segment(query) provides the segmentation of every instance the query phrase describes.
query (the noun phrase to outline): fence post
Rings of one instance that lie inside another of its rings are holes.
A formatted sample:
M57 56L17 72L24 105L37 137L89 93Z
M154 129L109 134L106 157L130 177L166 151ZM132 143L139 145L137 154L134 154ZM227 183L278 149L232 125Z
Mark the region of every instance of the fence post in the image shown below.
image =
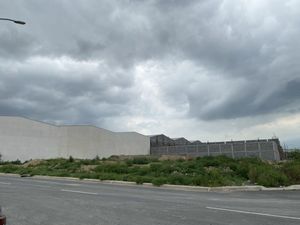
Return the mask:
M167 146L167 155L169 155L169 146Z
M259 158L262 159L261 148L260 142L258 140L258 146L259 154Z
M208 156L210 156L210 152L209 145L208 143L207 146Z
M222 153L221 148L221 144L219 144L219 150L220 156Z
M231 143L232 158L234 159L235 158L234 155L233 147L233 143Z
M274 160L276 161L277 160L275 148L275 142L273 140L273 148Z
M248 142L244 141L244 145L245 157L247 157L248 156L247 151L247 143Z

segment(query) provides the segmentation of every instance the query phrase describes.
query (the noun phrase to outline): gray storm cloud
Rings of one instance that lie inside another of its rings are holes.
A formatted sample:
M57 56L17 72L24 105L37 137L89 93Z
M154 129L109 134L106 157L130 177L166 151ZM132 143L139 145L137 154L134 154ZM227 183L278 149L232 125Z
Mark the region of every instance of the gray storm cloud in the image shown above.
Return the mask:
M114 118L121 116L150 116L151 106L143 107L149 103L142 98L144 90L136 77L135 68L150 61L162 67L164 62L174 68L164 71L165 76L152 79L161 94L163 103L177 111L183 109L185 116L205 120L230 119L280 113L298 112L300 108L300 67L298 61L300 57L299 26L300 3L296 1L234 1L230 0L175 1L79 1L1 1L0 6L0 15L26 20L27 26L20 27L13 24L1 23L0 34L0 113L31 116L40 119L86 123L101 122L105 117ZM182 72L174 72L175 67L183 61L187 61L191 67L186 67ZM202 72L207 75L204 80Z

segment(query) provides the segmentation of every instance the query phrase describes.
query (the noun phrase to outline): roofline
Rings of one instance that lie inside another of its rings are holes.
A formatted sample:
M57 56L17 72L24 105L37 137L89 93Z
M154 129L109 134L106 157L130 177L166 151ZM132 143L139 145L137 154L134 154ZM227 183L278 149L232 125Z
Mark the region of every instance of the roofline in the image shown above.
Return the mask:
M24 116L16 116L4 115L0 115L0 118L3 117L19 118L28 120L43 124L60 128L65 127L76 127L74 126L83 127L90 127L95 128L100 130L104 130L108 132L115 133L135 133L145 136L147 136L140 133L133 131L123 132L119 132L111 131L107 129L95 126L96 125L85 124L81 124L67 125L61 124L63 125L58 125L53 123L41 121Z

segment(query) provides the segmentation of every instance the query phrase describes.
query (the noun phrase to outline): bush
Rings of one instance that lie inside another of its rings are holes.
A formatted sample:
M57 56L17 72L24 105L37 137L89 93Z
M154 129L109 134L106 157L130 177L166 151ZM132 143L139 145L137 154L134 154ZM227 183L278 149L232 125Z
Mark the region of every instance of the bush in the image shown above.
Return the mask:
M129 159L125 160L126 165L130 167L131 166L133 165L133 160Z
M282 169L283 171L293 184L300 184L300 162L299 162L293 161L295 162L289 162L285 164L284 164Z
M133 157L132 163L135 164L141 164L139 165L143 164L147 164L151 162L151 160L149 158L145 157L135 157L134 159Z
M128 167L127 165L123 163L124 164L118 163L114 163L116 164L102 164L98 166L93 170L96 172L104 172L120 174L128 173Z
M74 158L71 156L69 156L69 162L74 162Z
M203 180L205 179L201 176L195 176L197 177L193 177L192 182L193 185L198 186L207 186L208 182L204 182L208 179ZM207 185L204 185L205 184Z
M104 180L120 180L136 182L138 185L146 182L158 186L166 183L170 184L185 185L210 186L237 185L250 182L270 187L281 186L293 184L300 184L300 162L298 153L292 153L289 161L277 163L278 162L269 163L256 158L231 159L225 156L212 157L212 156L194 159L187 159L158 161L158 158L145 156L130 158L122 158L115 156L105 160L96 158L92 159L76 160L71 156L67 159L60 158L44 160L35 165L22 165L20 161L10 162L2 162L0 166L0 172L37 175L64 176L70 176L77 177L81 179L90 178Z
M235 160L226 156L222 155L220 156L215 156L217 157L210 156L206 156L202 158L198 158L198 161L201 162L202 165L206 167L211 167L227 166L231 163L236 161Z
M287 152L287 158L292 160L296 160L300 161L300 150L296 149L298 150L295 150L291 152Z
M144 180L142 176L137 176L135 179L136 184L143 184L144 182Z
M168 175L177 170L178 169L180 169L176 166L177 165L171 162L165 161L164 162L156 163L152 163L150 164L150 168L149 170L157 176L162 175Z
M267 187L275 187L289 185L289 180L288 178L283 172L276 168L274 168L267 166L260 166L256 167L250 168L249 174L249 178L252 183L256 183Z
M0 171L4 173L18 173L20 170L21 169L17 166L13 165L4 165L0 167Z
M174 174L170 175L168 179L168 183L178 185L188 185L192 184L192 179L190 177L179 174Z
M166 183L167 183L167 179L162 177L158 177L160 178L156 178L152 179L151 183L155 186L160 186Z
M133 171L134 173L141 176L145 176L149 174L149 168L147 167L142 167L138 168L140 167L135 167L135 169Z
M122 180L122 177L119 175L112 173L102 173L98 174L98 179L103 180Z

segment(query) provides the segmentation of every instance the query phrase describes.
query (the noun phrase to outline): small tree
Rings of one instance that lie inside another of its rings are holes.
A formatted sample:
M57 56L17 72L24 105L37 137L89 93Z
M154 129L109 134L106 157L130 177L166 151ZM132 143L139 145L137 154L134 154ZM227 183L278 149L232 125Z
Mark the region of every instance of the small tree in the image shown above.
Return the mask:
M69 158L69 162L74 162L74 158L70 155Z

